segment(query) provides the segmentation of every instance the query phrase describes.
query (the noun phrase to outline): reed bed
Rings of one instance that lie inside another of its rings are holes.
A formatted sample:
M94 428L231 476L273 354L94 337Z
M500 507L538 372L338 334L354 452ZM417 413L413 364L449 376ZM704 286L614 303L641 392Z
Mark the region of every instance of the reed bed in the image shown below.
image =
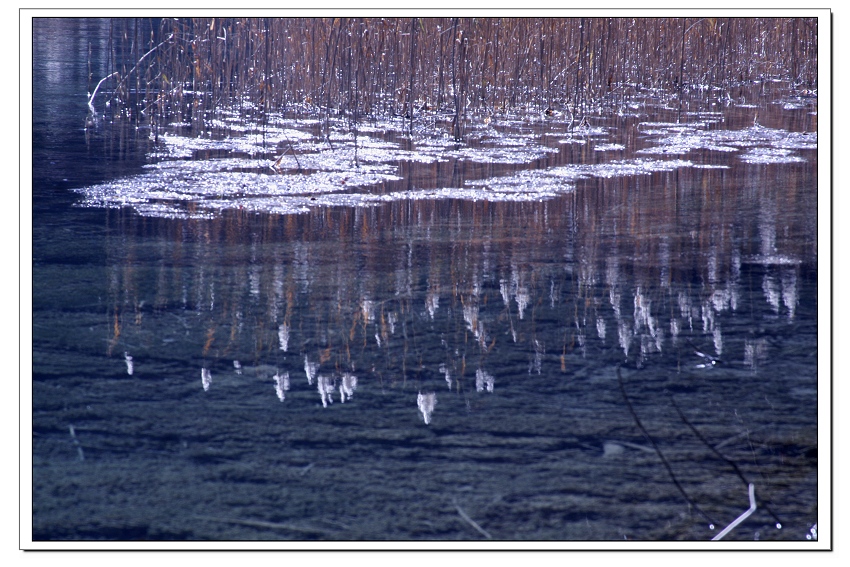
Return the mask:
M804 89L817 89L817 20L813 18L170 18L156 19L112 19L110 74L100 89L111 103L113 115L132 117L150 122L203 120L212 110L240 108L248 120L260 120L269 112L311 113L347 121L350 127L369 117L397 117L407 120L410 130L421 116L437 113L452 121L456 138L461 138L464 118L474 113L489 115L526 111L562 114L577 121L590 113L627 104L634 93L648 89L680 96L730 97L735 86L780 79ZM92 77L91 91L102 77Z

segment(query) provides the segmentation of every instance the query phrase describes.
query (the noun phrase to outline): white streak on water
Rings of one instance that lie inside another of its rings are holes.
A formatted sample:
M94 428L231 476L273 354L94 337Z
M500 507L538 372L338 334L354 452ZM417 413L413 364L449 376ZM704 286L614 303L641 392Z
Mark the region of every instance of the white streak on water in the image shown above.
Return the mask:
M419 410L423 417L425 424L431 424L431 414L432 414L436 404L436 393L430 392L424 394L419 392L417 399L417 405Z

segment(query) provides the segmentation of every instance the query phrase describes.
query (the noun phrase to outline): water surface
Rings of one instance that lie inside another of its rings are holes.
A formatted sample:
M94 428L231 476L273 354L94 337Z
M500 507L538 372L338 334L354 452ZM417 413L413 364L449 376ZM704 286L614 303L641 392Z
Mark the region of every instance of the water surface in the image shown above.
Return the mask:
M566 120L523 115L483 124L464 146L443 143L434 131L406 140L386 124L353 136L340 130L332 152L305 118L279 117L282 134L228 131L214 143L183 138L179 124L155 136L116 120L85 129L88 42L109 32L95 21L64 20L36 25L33 170L33 537L37 540L353 540L709 540L748 507L747 484L754 483L760 508L724 539L804 540L817 520L817 105L773 86L742 92L729 105L693 100L682 110L667 99L595 118L585 131L570 130ZM306 164L281 162L282 171L268 167L281 153L283 137L292 138Z

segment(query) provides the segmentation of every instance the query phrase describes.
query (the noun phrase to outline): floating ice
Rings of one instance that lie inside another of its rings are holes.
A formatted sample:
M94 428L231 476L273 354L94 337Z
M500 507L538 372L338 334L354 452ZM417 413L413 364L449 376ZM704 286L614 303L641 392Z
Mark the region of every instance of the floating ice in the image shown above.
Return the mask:
M530 132L529 124L541 121L533 116L499 120L499 127L469 125L467 145L460 144L439 127L407 134L404 120L375 120L357 126L356 131L341 128L346 125L336 121L327 130L325 121L268 116L262 130L234 112L212 119L205 134L194 138L176 134L189 124L176 123L160 135L149 164L142 174L76 190L83 196L79 206L112 208L129 207L141 215L174 218L211 218L229 209L282 214L306 213L316 208L333 206L366 207L394 201L452 199L495 202L499 201L530 202L551 199L573 190L575 181L591 177L622 177L686 167L723 168L727 165L696 165L688 161L666 159L666 155L681 155L699 149L738 153L744 163L784 163L804 160L795 151L817 148L817 133L796 133L756 126L736 131L717 129L718 113L701 114L690 123L644 122L638 126L649 144L636 153L658 155L659 159L641 158L533 169L530 164L559 150L542 144L544 138L558 136L560 143L587 143L591 139L610 136L609 129L582 124L565 134L566 124L546 119L553 130ZM521 169L510 175L468 180L456 187L394 189L384 184L402 180L399 167L405 164L446 162L452 160L485 164L511 164ZM601 155L625 151L624 144L600 142L593 147Z
M728 152L736 152L746 148L753 148L741 158L748 163L779 163L805 161L802 157L796 156L789 150L806 149L817 149L817 133L790 132L785 130L767 128L757 125L741 130L706 130L699 124L671 124L655 123L653 128L641 132L656 137L653 141L655 145L637 151L638 154L682 154L697 150L706 150Z
M763 148L753 148L741 156L741 159L747 163L754 164L764 164L783 163L802 162L806 161L802 157L794 155L792 151L787 149Z
M522 145L517 147L481 148L471 148L467 147L455 150L443 150L442 155L457 159L481 163L526 164L543 157L548 153L557 153L558 150L541 146Z
M603 152L614 151L618 151L625 150L625 146L621 144L611 143L609 144L600 144L595 146L594 149L596 151Z
M352 188L374 184L399 177L362 168L351 172L324 171L289 175L273 175L228 171L227 167L234 167L236 162L246 165L250 160L215 160L206 162L165 162L157 165L156 171L129 178L121 179L81 191L85 195L81 206L115 207L132 206L141 214L151 213L157 216L169 216L162 213L180 213L190 203L207 212L240 207L253 202L256 198L265 199L274 198L281 205L296 212L300 209L309 210L309 195L346 191ZM293 206L279 198L295 194L303 198L295 200L302 206ZM202 171L211 167L222 168L215 171Z
M210 152L214 151L227 152L238 152L250 155L262 154L279 145L306 140L312 138L309 134L291 129L268 129L265 134L257 133L241 136L232 136L221 139L216 139L201 137L191 137L165 133L159 135L159 143L155 151L156 155L173 159L182 158L189 158L199 152ZM233 124L228 127L233 129Z
M691 166L692 162L679 160L658 160L640 158L631 160L624 160L595 164L572 164L541 170L525 170L513 175L468 182L471 186L485 186L491 191L499 193L518 193L533 194L539 197L553 196L573 190L575 181L592 177L609 178L645 174L660 171L671 171L681 167Z

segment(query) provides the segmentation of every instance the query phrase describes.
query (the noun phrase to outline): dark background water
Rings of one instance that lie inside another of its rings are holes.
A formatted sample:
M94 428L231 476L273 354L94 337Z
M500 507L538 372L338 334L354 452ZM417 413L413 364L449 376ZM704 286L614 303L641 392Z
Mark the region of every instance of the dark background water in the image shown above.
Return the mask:
M100 20L35 21L33 43L33 538L37 540L481 539L467 515L496 540L709 539L747 508L746 480L755 484L760 509L726 539L804 539L817 519L817 158L804 150L805 163L746 165L731 156L700 156L730 165L730 169L697 169L585 182L574 192L547 202L402 201L371 208L322 208L303 215L278 216L230 210L211 220L142 218L129 209L80 209L71 190L139 172L146 159L148 133L120 121L85 129L87 91L109 71L104 57L110 29ZM816 126L807 110L785 111L775 105L761 108L761 123L798 131ZM333 403L327 407L305 371L306 358L334 383ZM438 399L428 426L417 409L417 396L434 391ZM343 372L358 376L353 398L339 403ZM752 123L752 109L729 110L729 125ZM596 153L567 147L560 159L599 159ZM291 379L283 402L276 396L274 374ZM697 349L722 361L709 369ZM457 186L449 174L433 185ZM647 440L635 423L636 415L653 440ZM207 390L202 385L202 368L211 374Z

